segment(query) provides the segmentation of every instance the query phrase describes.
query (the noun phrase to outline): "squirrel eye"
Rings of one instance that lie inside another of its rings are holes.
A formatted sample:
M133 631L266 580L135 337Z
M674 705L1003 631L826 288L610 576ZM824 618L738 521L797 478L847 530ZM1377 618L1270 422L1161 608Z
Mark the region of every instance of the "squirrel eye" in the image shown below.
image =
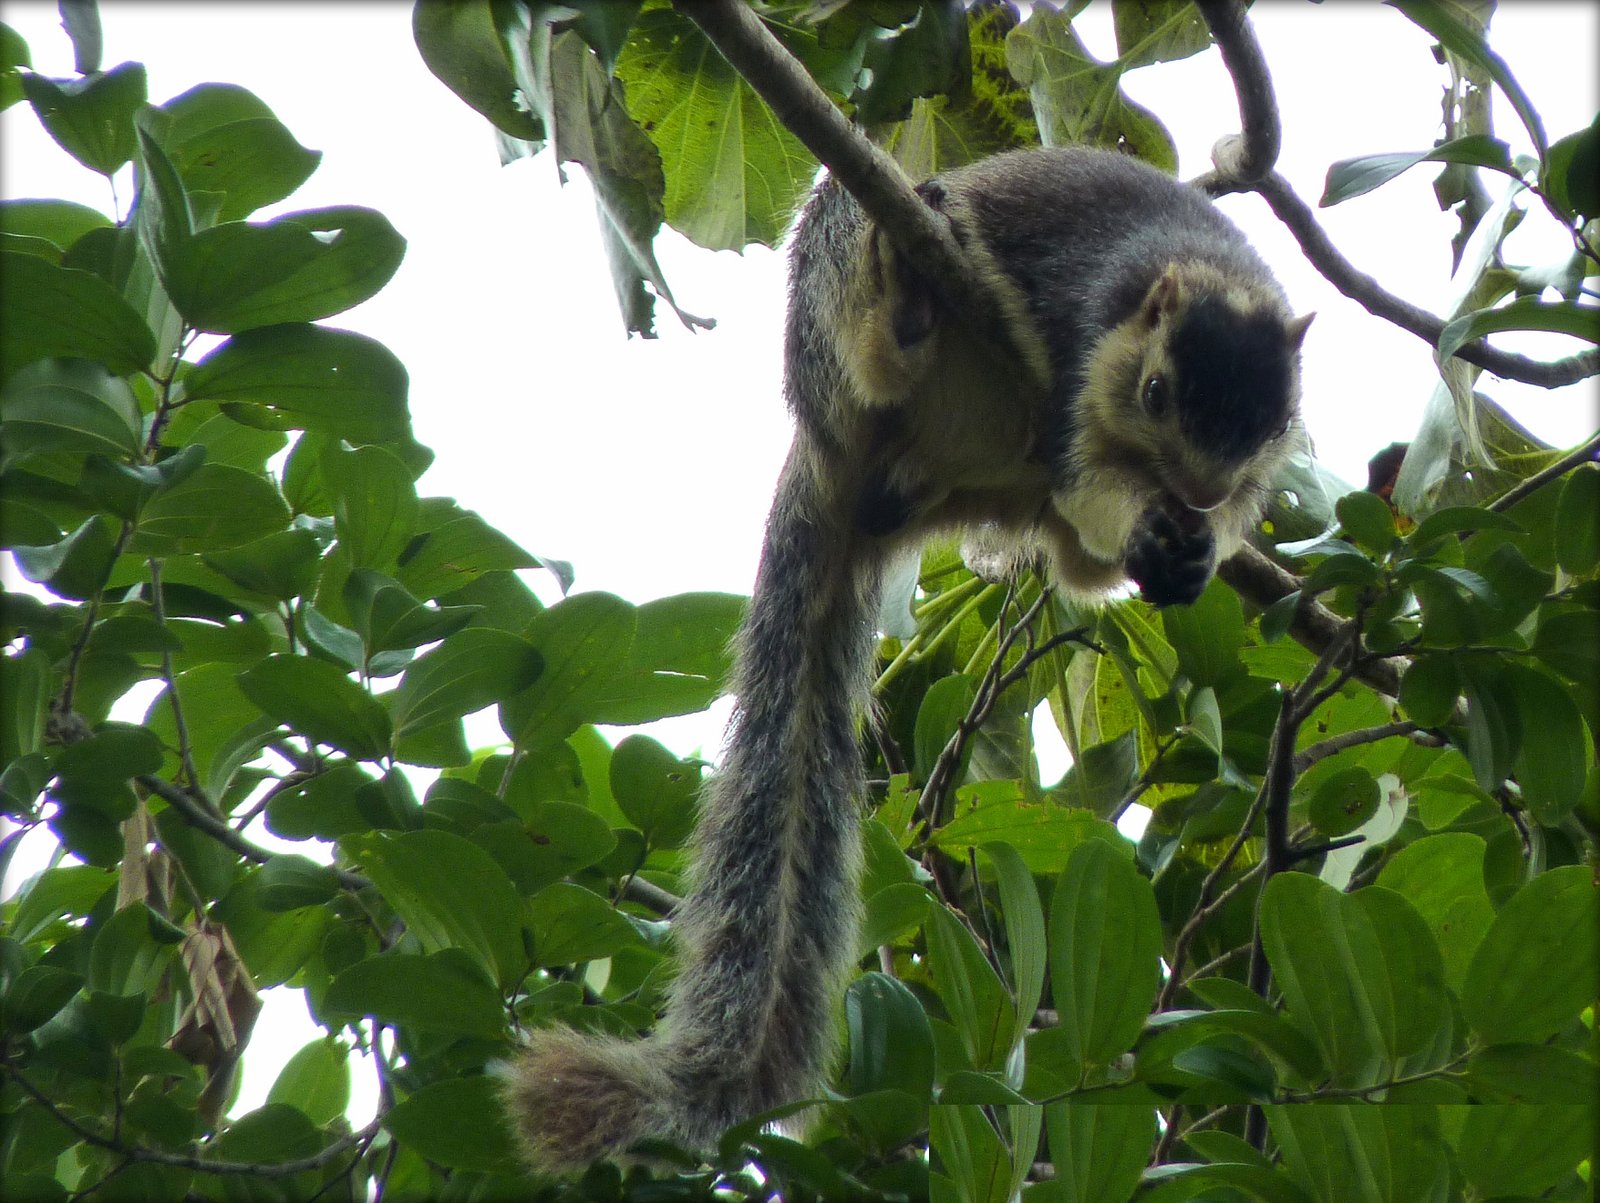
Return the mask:
M1144 385L1142 396L1146 408L1153 414L1159 414L1165 407L1168 392L1165 378L1158 374L1154 374L1147 379Z

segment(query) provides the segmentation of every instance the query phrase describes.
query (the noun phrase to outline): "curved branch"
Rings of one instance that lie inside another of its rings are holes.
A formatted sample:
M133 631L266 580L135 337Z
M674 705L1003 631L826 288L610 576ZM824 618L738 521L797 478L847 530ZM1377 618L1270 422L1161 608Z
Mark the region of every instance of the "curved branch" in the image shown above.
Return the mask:
M1248 188L1274 168L1281 146L1281 121L1268 66L1243 5L1237 0L1199 0L1197 6L1211 31L1233 83L1238 100L1242 133L1219 140L1211 152L1216 169L1210 186L1221 188L1225 184Z
M963 323L980 332L1010 362L1026 362L1000 317L1005 310L972 272L945 219L923 203L896 162L853 126L743 0L673 0L675 9L692 22L771 109L775 118L811 151L937 290Z
M1278 172L1270 172L1253 186L1295 238L1310 263L1342 293L1372 313L1436 346L1446 322L1384 289L1375 278L1358 270L1339 252L1315 218L1314 213ZM1600 373L1600 350L1585 351L1551 363L1495 349L1481 339L1462 345L1454 355L1501 377L1549 388L1569 385Z
M203 804L183 788L153 775L145 774L133 778L138 785L168 803L186 823L212 838L240 856L257 864L265 863L274 854L244 837L226 822L213 816ZM334 867L332 871L342 888L358 891L371 885L370 881L362 875Z

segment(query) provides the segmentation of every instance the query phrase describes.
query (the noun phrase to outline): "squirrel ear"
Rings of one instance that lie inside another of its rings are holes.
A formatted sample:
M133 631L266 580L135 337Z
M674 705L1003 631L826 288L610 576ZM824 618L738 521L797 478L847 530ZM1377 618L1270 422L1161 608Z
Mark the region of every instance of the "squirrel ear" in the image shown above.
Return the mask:
M1153 329L1162 319L1174 316L1182 304L1183 298L1178 265L1171 262L1150 288L1141 306L1141 316L1145 325Z
M1291 350L1300 350L1310 324L1316 316L1315 312L1309 312L1303 315L1291 318L1286 325L1286 341Z

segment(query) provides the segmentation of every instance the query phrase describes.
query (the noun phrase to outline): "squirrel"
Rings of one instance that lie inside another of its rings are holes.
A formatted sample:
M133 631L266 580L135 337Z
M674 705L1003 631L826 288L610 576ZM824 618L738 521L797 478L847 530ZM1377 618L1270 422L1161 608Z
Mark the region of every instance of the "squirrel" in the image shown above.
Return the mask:
M672 918L678 963L659 1030L639 1041L557 1027L535 1030L509 1073L503 1093L527 1161L543 1171L569 1171L653 1137L705 1149L732 1123L820 1092L836 1051L838 1001L857 960L859 815L865 785L856 724L868 705L883 566L936 531L971 530L1014 563L1039 562L1062 589L1097 597L1131 580L1152 605L1191 603L1261 517L1276 471L1304 440L1299 414L1299 351L1311 316L1293 317L1283 291L1240 232L1198 191L1117 152L1069 147L1008 152L930 179L917 192L942 215L996 302L1012 348L1004 354L954 320L931 285L835 181L821 182L792 233L784 385L797 430L776 491L751 604L736 643L732 691L738 699L722 765L703 790L687 898Z

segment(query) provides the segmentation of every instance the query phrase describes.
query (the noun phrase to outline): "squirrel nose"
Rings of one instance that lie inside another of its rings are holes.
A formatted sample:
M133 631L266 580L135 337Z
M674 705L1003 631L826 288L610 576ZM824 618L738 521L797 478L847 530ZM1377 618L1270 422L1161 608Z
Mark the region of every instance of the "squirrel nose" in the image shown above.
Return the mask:
M1172 483L1171 490L1174 496L1187 508L1198 513L1209 513L1221 506L1231 496L1231 489L1226 483L1185 480Z

